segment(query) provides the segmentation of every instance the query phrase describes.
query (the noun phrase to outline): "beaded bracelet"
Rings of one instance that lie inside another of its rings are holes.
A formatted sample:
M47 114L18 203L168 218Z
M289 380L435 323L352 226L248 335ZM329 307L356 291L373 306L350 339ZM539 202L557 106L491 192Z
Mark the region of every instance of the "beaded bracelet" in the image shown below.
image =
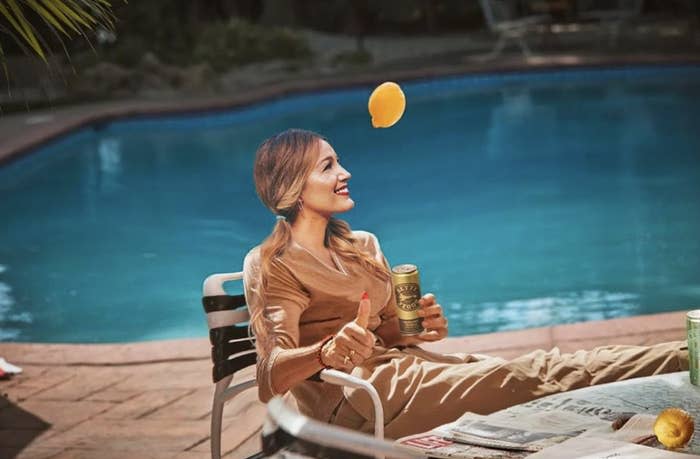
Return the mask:
M334 337L333 333L324 338L321 343L318 349L317 355L317 359L321 366L326 369L332 368L332 367L325 364L322 359L322 351L324 347L330 340L334 338Z

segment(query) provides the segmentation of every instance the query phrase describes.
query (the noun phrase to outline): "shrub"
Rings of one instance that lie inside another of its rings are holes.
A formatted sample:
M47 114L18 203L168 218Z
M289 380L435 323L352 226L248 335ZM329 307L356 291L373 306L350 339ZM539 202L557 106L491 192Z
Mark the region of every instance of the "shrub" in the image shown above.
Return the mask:
M367 65L371 63L374 58L370 52L363 50L351 50L349 51L342 51L336 54L332 57L331 62L334 66L345 67L358 67Z
M312 53L307 41L301 34L288 28L266 27L255 25L239 19L233 19L227 23L217 23L206 26L202 31L195 47L194 54L196 60L207 62L217 71L223 71L233 66L272 59L307 59L311 57Z

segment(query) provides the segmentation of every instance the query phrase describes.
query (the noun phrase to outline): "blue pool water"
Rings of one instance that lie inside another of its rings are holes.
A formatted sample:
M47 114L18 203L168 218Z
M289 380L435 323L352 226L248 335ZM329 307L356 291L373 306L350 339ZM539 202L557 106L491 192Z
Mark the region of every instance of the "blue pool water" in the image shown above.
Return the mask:
M267 235L275 220L256 198L251 175L254 152L261 139L290 126L317 130L328 137L353 175L351 186L356 208L343 216L355 228L376 232L391 263L415 262L421 269L423 290L434 291L449 316L452 336L692 308L700 305L700 67L657 67L460 77L403 84L409 105L401 123L388 130L372 130L366 111L367 88L289 97L230 112L121 121L78 131L0 169L0 340L55 342L105 342L205 336L206 326L200 302L201 281L208 273L240 270L243 255Z

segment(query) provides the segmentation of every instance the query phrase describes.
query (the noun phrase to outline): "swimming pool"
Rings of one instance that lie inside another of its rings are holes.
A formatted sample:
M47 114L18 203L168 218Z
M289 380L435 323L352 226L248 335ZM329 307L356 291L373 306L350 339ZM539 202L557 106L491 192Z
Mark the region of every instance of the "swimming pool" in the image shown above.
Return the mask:
M344 216L354 228L376 232L391 263L415 262L421 270L423 291L434 291L449 316L452 336L691 308L700 305L700 133L700 66L555 71L457 77L403 84L409 106L401 122L389 130L372 130L365 108L371 87L294 96L228 112L119 121L80 130L0 168L0 340L52 342L113 342L207 335L200 299L201 281L208 273L239 270L245 253L269 233L275 220L256 198L251 173L255 147L264 138L289 126L316 130L329 138L353 176L351 185L356 207Z

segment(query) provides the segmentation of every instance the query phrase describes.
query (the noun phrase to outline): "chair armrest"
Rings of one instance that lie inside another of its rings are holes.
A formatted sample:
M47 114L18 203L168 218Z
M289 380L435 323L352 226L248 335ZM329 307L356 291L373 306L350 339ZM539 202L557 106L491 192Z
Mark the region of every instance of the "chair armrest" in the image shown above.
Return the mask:
M382 403L376 390L372 384L355 376L333 369L326 369L321 371L320 378L324 381L332 384L366 390L371 399L374 407L375 423L375 437L378 439L384 439L384 415Z
M218 273L210 275L204 280L202 290L204 296L226 295L226 292L223 288L223 284L229 281L243 279L243 272L234 272L232 273Z
M377 439L365 434L342 427L329 425L306 417L289 408L280 397L275 397L268 404L268 416L262 432L263 440L263 450L265 451L266 437L271 438L275 430L280 428L294 438L301 439L315 444L378 458L386 457L391 458L417 458L422 457L399 447L389 441Z

